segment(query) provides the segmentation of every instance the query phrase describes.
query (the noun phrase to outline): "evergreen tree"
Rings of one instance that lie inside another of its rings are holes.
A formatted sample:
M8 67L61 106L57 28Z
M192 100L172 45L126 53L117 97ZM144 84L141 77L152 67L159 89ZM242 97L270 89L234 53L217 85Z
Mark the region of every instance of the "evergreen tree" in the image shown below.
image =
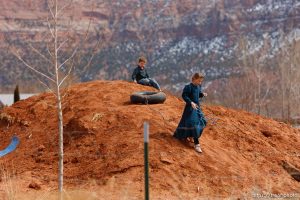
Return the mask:
M20 100L20 96L19 89L18 85L17 85L14 91L14 103L15 103Z

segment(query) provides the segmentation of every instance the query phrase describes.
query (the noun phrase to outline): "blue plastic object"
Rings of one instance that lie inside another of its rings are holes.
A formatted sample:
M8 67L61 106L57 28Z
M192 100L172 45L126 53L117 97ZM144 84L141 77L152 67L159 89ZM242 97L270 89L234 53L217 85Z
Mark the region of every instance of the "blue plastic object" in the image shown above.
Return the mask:
M13 136L12 140L11 141L11 142L8 147L1 151L0 152L0 157L2 157L15 150L17 147L20 141L18 137L17 136Z

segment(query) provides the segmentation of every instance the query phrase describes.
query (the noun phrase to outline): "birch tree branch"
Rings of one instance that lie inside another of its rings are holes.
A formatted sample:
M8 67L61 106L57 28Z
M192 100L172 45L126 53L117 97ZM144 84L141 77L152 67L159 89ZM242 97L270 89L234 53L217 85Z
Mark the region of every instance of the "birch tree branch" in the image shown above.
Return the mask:
M71 5L72 5L73 1L73 0L70 1L70 2L65 5L60 9L58 10L57 15L58 15L67 7Z
M55 76L54 73L53 74L50 70L50 67L47 67L47 70L50 75L54 77Z
M72 70L74 66L74 64L72 64L67 74L62 80L59 84L59 87L62 85L69 76L70 75Z
M53 64L52 61L45 56L38 50L35 48L30 44L29 46L30 46L33 51L39 55L45 60L51 64Z
M67 39L61 43L57 49L57 51L61 50L59 49L70 39Z
M90 65L93 59L96 54L97 51L96 51L100 45L100 38L97 42L97 43L93 51L92 55L85 66L84 66L82 71L85 72Z
M39 82L43 85L55 95L55 97L57 97L56 93L52 90L54 89L52 89L45 83L38 78L37 78Z
M78 47L76 47L76 48L73 52L71 56L62 63L58 68L59 69L61 69L65 63L67 63L71 58L72 60L72 56L73 58L76 53L78 49Z
M47 17L47 22L49 30L52 36L52 38L55 38L53 31L51 27L49 19Z
M42 76L55 83L55 81L50 77L36 69L29 64L17 53L13 51L12 50L13 55L15 55L19 60L23 62L23 64L36 73Z
M50 56L53 58L53 55L49 49L48 43L47 45L47 50Z
M53 12L51 7L50 6L48 2L47 1L47 5L53 19L55 19L55 16ZM53 5L53 2L52 3Z

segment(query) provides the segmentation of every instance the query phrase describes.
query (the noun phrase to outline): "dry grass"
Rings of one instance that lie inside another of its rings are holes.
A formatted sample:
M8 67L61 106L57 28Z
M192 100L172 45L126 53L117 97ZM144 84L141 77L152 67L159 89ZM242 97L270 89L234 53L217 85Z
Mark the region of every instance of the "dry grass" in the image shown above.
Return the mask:
M24 195L24 194L17 195L17 196L16 200L56 200L60 199L57 197L59 196L57 192L45 191L43 192L31 192ZM97 194L93 192L83 191L65 191L63 197L64 200L97 200L102 199Z
M15 118L3 112L1 113L0 114L0 120L2 120L6 122L11 125L12 124L14 123L15 119Z
M57 192L57 188L50 187L46 189L44 186L42 190L35 190L27 188L28 187L22 183L22 178L15 175L14 171L11 171L10 168L3 164L0 164L1 166L0 192L0 200L59 200L59 193ZM111 179L104 188L100 188L92 184L90 190L85 188L81 189L68 189L64 191L63 196L63 200L90 200L113 199L128 200L137 199L136 194L131 188L131 181L126 184L122 185L122 186L115 182L114 178Z
M16 195L18 192L18 186L13 180L15 176L15 172L14 169L10 169L3 164L1 164L0 167L0 172L1 170L0 177L1 183L2 186L1 191L5 191L3 192L5 193L0 196L1 198L5 198L7 200L17 200Z

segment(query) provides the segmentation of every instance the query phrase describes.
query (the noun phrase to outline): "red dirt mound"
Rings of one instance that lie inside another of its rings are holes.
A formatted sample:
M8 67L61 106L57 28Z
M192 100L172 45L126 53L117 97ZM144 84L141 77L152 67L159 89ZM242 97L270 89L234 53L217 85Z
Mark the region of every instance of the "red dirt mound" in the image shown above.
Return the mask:
M198 155L191 146L182 143L171 137L180 119L184 105L183 100L168 94L165 104L147 105L132 105L129 101L130 94L136 91L154 90L151 88L123 81L95 81L75 85L69 88L64 100L65 184L66 188L77 188L95 191L105 191L102 195L103 199L118 199L124 195L131 199L141 199L143 195L143 123L147 120L150 124L150 191L152 199L201 199L201 197L222 198L229 197L250 199L256 194L270 193L277 194L287 194L300 193L299 173L300 165L300 131L286 124L240 110L233 110L218 106L203 106L204 112L209 119L209 123L201 138L203 153ZM10 107L6 107L0 114L1 118L0 149L5 148L13 134L17 134L21 140L20 146L12 153L4 157L0 161L5 164L6 168L14 171L21 191L34 190L28 186L33 182L38 184L40 190L53 190L57 189L58 154L58 136L57 119L54 95L45 93L16 103Z

